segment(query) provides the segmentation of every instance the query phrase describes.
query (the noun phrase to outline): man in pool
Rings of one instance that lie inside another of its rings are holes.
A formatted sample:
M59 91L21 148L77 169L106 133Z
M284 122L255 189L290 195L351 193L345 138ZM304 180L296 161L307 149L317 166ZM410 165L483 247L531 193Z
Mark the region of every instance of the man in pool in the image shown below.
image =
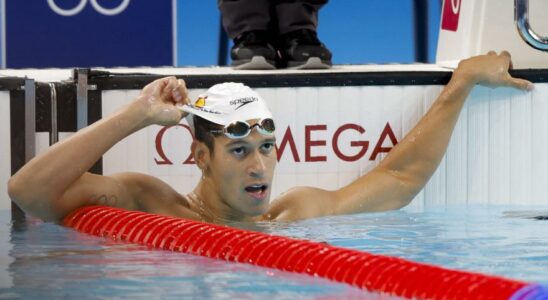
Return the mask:
M147 85L132 103L55 145L29 162L9 180L8 189L10 197L27 213L47 221L58 221L77 208L89 205L103 205L210 222L273 220L278 221L291 221L324 216L398 209L407 205L423 187L437 167L444 154L464 102L474 85L509 86L526 90L532 89L532 82L509 76L510 56L506 51L499 54L491 52L486 55L478 56L462 61L454 72L450 81L427 113L414 128L387 156L376 168L340 189L332 191L309 187L296 187L280 195L270 203L270 193L274 170L277 160L274 135L275 125L270 111L259 95L244 85L229 83L214 86L192 104L188 99L184 81L170 77L157 80ZM168 125L178 124L183 117L187 117L196 134L191 147L193 157L203 176L193 191L186 195L179 194L172 187L152 176L135 173L122 173L109 176L94 175L86 171L109 149L130 134L151 124Z

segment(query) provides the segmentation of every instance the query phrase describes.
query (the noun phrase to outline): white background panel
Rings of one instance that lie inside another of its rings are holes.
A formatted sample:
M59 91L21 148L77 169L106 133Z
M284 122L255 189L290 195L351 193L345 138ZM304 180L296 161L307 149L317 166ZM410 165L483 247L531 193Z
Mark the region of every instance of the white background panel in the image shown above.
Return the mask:
M531 186L532 180L531 175L533 157L531 156L532 144L532 128L531 93L512 90L506 88L500 90L508 90L507 96L511 104L511 112L509 124L510 140L509 144L510 154L505 161L499 161L499 163L509 163L512 169L505 173L509 175L508 185L510 192L510 199L514 199L523 204L532 204L533 200L531 197Z
M508 203L510 198L510 135L511 131L510 118L511 100L507 95L509 90L500 88L490 91L489 108L489 143L488 156L489 174L488 193L490 197L490 202L503 203Z
M147 160L142 159L143 152L146 156L146 157L150 157L147 136L148 138L147 131L143 130L131 134L126 140L127 142L127 153L126 157L127 161L127 171L134 172L141 172L145 173L148 171L148 167ZM138 96L138 91L127 90L129 91L125 91L125 96L126 104L134 100L134 98ZM124 95L120 95L121 98Z
M124 139L113 147L103 155L103 174L108 175L122 171L126 171L128 163L127 160L128 152L127 146L128 140ZM102 116L105 117L111 114L127 103L126 95L131 91L121 90L119 91L110 91L102 93Z
M69 137L75 133L73 132L59 132L59 141L63 140Z
M282 88L278 89L273 89L275 92L273 96L275 101L270 100L264 96L269 103L275 103L271 109L276 118L276 135L278 147L280 145L286 132L290 131L293 138L295 141L299 138L294 134L298 131L296 125L297 119L297 113L296 90L289 88ZM299 146L294 154L291 149L291 145L288 141L279 155L281 155L279 163L277 167L277 173L284 174L295 174L297 165L296 160L304 160L303 151Z
M306 138L306 126L310 126L325 125L320 122L318 114L320 109L318 88L306 87L296 88L297 92L295 100L297 107L297 120L294 134L298 145L302 145L302 154L301 161L306 162L307 156L307 148L304 142ZM299 168L298 175L302 175L307 174L308 176L296 178L305 185L316 185L314 178L319 170L318 165L325 163L315 161L306 163L300 163ZM328 140L326 130L310 130L309 134L310 144ZM318 146L314 145L309 147L309 159L312 160L316 157L327 155L325 151L327 144L326 142L326 146ZM279 112L272 112L276 115Z
M532 144L530 156L532 160L531 175L531 198L535 203L544 204L548 203L548 157L547 153L548 145L548 119L547 115L548 109L548 84L536 84L534 90L531 94L532 110ZM516 202L520 202L527 199L511 199Z
M442 90L442 86L368 86L364 87L339 87L263 88L257 90L270 105L277 123L277 141L279 146L286 131L290 127L299 162L295 160L288 142L277 167L273 190L273 197L296 185L309 185L332 189L345 185L373 168L386 155L379 155L375 161L369 160L387 122L400 142L403 135L411 130ZM523 203L548 204L544 199L548 191L548 159L544 151L548 146L548 119L544 116L548 108L548 100L541 96L548 93L547 84L537 84L533 94L506 88L492 89L478 86L474 89L459 118L446 155L424 190L419 193L409 208L419 210L435 205L466 203L518 204ZM185 194L192 189L200 177L200 172L195 165L183 165L182 161L189 155L190 135L185 129L178 127L167 130L162 142L162 148L172 161L173 165L159 165L153 160L159 158L155 143L156 138L162 127L153 126L130 137L117 145L105 155L104 164L105 173L125 171L138 171L158 176ZM363 134L353 130L346 130L339 136L338 143L341 153L354 156L360 148L349 144L354 141L369 141L368 151L359 161L345 162L338 158L333 149L333 137L336 130L345 123L357 124L366 130ZM108 114L134 97L137 91L110 91L103 93L103 114ZM325 141L326 146L312 146L311 156L326 156L326 162L305 162L305 126L326 125L326 130L312 131L310 140ZM193 100L202 90L192 90L190 94ZM391 142L387 138L382 146L391 147Z
M423 114L424 106L423 108L424 102L431 102L429 91L432 89L421 86L405 86L403 92L404 98L401 104L401 122L402 134L404 135L413 129L420 119ZM436 94L433 99L437 98Z
M354 95L350 94L341 94L341 89L338 87L328 87L321 90L319 101L320 110L318 112L319 123L326 125L327 131L326 147L328 150L326 154L326 162L321 165L320 171L322 175L318 179L318 186L323 186L326 177L331 177L331 180L337 176L336 173L340 172L341 165L339 160L335 154L332 144L333 139L333 135L337 129L341 125L340 106L341 105L348 107L354 103L353 99ZM344 142L341 138L339 144L344 144ZM326 174L335 174L335 177ZM341 101L337 101L334 99L341 99Z
M49 148L50 140L50 136L49 132L37 132L35 135L35 149L36 153L34 154L38 155L42 153L48 149Z
M339 178L341 173L337 172L333 172L329 173L322 173L322 176L319 176L317 183L318 184L317 186L327 190L334 190L338 189L341 185L339 184L340 178ZM288 186L286 190L298 185L297 183L291 186ZM356 178L355 174L353 174L354 178Z
M297 131L296 123L298 116L296 97L297 93L296 89L288 88L280 88L276 89L270 89L268 94L262 96L269 104L275 103L271 108L276 118L276 124L277 128L276 135L278 147L288 129L290 130L295 141L298 137L294 135ZM289 143L286 143L275 171L275 178L273 182L273 187L272 194L276 195L296 185L297 181L297 167L300 163L294 161L297 159L304 160L304 153L301 144L296 145L295 159ZM258 91L262 95L261 90Z
M361 126L367 132L369 122L365 122L363 116L358 109L363 102L362 98L366 95L362 95L359 87L349 87L347 88L337 88L340 91L339 98L329 98L330 102L335 103L335 105L326 110L325 122L329 123L329 128L331 128L331 136L334 138L335 131L340 127L346 124L352 124ZM365 131L363 134L353 129L347 129L340 134L335 142L341 154L349 157L357 155L362 150L362 146L352 146L351 143L356 142L368 141L365 137ZM353 174L355 178L360 175L357 161L345 161L339 158L335 153L333 144L330 147L331 151L330 164L337 166L336 170L342 173ZM367 151L361 159L367 159ZM339 99L339 101L334 101L334 99Z
M371 155L376 144L378 135L382 131L384 124L380 123L386 123L386 119L380 112L383 99L383 88L375 86L362 87L362 96L363 94L362 102L360 106L360 115L363 116L363 122L366 127L364 135L365 140L369 141L369 147L364 159L360 160L360 174L362 175L368 172L376 166L381 160L380 156L377 156L375 160L371 160Z
M383 88L383 93L382 98L377 100L381 103L380 109L377 113L382 117L381 122L379 125L379 135L388 123L389 123L392 130L397 140L400 141L403 135L402 124L402 107L403 101L412 101L417 99L408 98L408 96L404 94L404 86L388 86ZM387 138L383 140L375 141L375 143L371 149L373 151L378 143L384 148L390 148L394 146L390 139ZM376 156L382 160L387 154L386 152L382 152Z
M0 91L0 135L1 139L0 148L0 210L6 210L11 208L11 203L7 191L7 183L11 175L11 156L10 119L10 96L8 91Z
M472 92L469 103L468 112L468 195L468 200L476 203L483 203L488 202L488 172L489 128L489 90L484 87L475 87Z

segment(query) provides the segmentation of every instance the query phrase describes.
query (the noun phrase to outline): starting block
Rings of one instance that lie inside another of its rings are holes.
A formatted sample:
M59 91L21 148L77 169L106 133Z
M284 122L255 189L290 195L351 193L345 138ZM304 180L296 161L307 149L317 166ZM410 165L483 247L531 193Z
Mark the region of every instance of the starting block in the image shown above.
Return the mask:
M472 56L486 53L492 50L497 51L508 50L511 54L515 69L535 69L548 68L548 1L538 0L519 0L511 1L489 0L444 0L436 59L436 63L441 66L455 68L459 60Z

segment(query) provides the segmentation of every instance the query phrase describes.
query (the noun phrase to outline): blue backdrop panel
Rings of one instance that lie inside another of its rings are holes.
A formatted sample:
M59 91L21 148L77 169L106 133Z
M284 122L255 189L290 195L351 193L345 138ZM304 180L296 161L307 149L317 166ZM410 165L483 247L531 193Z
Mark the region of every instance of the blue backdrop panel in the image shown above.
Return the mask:
M173 16L173 0L167 0L6 0L6 66L10 68L40 67L137 66L159 66L174 65ZM108 12L124 7L124 1L128 6L118 14L112 15ZM53 10L55 6L71 16L63 16Z

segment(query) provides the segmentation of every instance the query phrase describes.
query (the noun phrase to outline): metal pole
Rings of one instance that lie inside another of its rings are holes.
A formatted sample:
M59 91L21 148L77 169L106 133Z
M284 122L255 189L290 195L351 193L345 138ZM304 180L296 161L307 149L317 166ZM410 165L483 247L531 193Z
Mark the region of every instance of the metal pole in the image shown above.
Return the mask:
M218 65L221 66L225 66L227 65L228 57L228 37L223 27L222 20L222 15L220 19L219 34L219 39L218 60Z
M24 87L25 95L25 162L29 162L35 155L36 151L36 145L35 141L36 137L36 106L35 87L35 83L33 79L25 79Z
M88 69L78 69L77 72L77 130L84 128L88 125L88 88L89 90L88 83Z
M25 113L24 120L24 153L25 163L27 163L35 156L36 152L36 100L35 81L32 79L25 79L23 88L24 90L24 107ZM15 229L19 228L25 224L25 214L13 201L11 204L11 218L13 222L13 228Z
M428 63L428 5L427 0L414 0L413 3L414 30L415 57L415 61L417 62Z
M54 83L49 83L50 89L51 111L51 128L50 141L50 145L52 145L58 142L59 138L57 119L57 101L56 88Z

